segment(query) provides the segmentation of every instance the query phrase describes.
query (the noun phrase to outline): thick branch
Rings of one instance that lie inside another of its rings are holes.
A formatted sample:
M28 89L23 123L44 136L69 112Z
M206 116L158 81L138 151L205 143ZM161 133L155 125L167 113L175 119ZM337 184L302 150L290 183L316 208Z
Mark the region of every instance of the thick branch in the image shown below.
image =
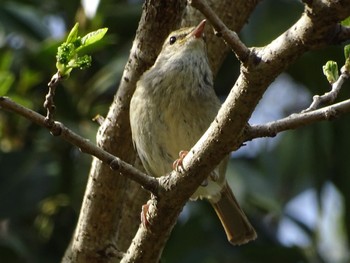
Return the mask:
M96 159L93 160L78 222L70 248L66 252L62 262L110 262L116 259L115 254L109 250L117 248L122 251L127 248L137 226L136 222L139 218L139 212L141 208L141 203L145 201L143 197L133 196L133 201L140 204L134 206L138 211L130 209L123 211L123 206L128 197L130 181L122 176L115 176L114 172L106 165ZM97 143L100 147L124 160L129 163L135 163L135 154L132 143L129 121L129 105L131 97L135 89L135 85L141 74L153 64L165 38L171 31L179 26L186 3L186 0L171 0L167 1L147 0L144 4L142 14L128 62L124 70L118 90L107 115L97 134ZM119 230L128 230L120 234ZM142 193L141 189L136 193Z
M252 50L256 55L241 70L241 74L211 126L195 146L191 150L183 161L185 172L180 176L173 171L171 176L162 178L171 191L151 202L149 212L152 229L148 230L141 227L138 232L122 262L156 262L154 251L147 250L148 243L161 245L168 236L179 212L186 201L215 166L232 150L239 148L244 141L244 131L251 114L258 102L269 85L284 69L308 50L325 46L330 42L330 31L336 27L338 21L342 20L350 14L350 0L331 2L326 5L316 5L315 10L308 8L296 24L266 47ZM162 221L165 217L170 224L166 229ZM135 250L142 251L142 254L132 254Z
M157 196L158 182L156 179L141 172L132 166L95 145L88 140L75 133L59 122L47 122L47 119L43 116L33 111L18 104L6 97L0 97L0 107L6 110L14 112L39 125L47 128L55 136L59 136L66 141L78 147L83 152L96 157L106 164L110 166L111 169L122 174L130 179L135 181Z
M146 230L142 225L122 262L156 262L180 211L185 203L198 186L210 172L231 150L239 147L245 139L244 135L246 124L254 108L270 83L290 64L308 50L321 47L331 42L330 33L336 26L338 21L350 14L350 0L341 0L336 2L330 2L326 5L316 5L314 11L311 3L299 21L289 30L269 45L263 48L252 50L260 60L249 60L241 70L241 74L230 94L210 128L190 152L184 160L185 171L183 175L174 172L169 176L162 177L159 181L164 188L157 198L153 197L149 210L151 228ZM114 246L116 227L114 223L118 221L121 211L113 213L117 205L123 202L123 189L125 182L115 181L115 175L109 172L109 167L102 166L100 162L94 161L90 175L80 219L72 245L72 250L76 255L67 255L65 259L77 262L106 262L115 256L108 249ZM151 64L152 60L143 61L144 57L137 52L139 46L144 44L155 45L159 48L161 43L155 43L153 38L142 38L143 34L139 31L117 95L108 115L99 132L99 144L109 152L121 154L130 158L132 151L128 121L128 106L136 81L145 68ZM167 30L178 23L181 12L174 13L170 10L182 10L177 6L161 6L175 4L179 1L149 1L145 5L146 10L140 23L139 30L148 28L144 36L154 37L156 31L164 28L164 20L156 16L166 17ZM53 132L58 133L63 130L59 128ZM151 29L146 25L151 23ZM322 3L314 0L313 3ZM141 252L136 255L135 251Z
M241 0L237 1L227 0L210 0L211 6L216 12L221 14L221 18L230 25L231 28L238 30L243 27L245 22L256 5L258 1L256 0ZM206 32L207 38L209 60L214 73L218 71L220 66L229 50L221 40L220 38L216 37L210 32ZM182 21L182 26L193 26L203 19L203 15L201 14L191 6L187 5ZM129 205L127 210L122 216L126 218L125 225L121 226L119 231L125 231L118 236L130 236L130 240L134 236L134 232L130 229L130 216L127 214L130 209ZM153 259L160 255L161 247L157 252L154 247L149 241L148 245L154 252ZM134 207L140 207L135 200L135 196L131 196L131 201ZM159 33L149 32L151 40L155 36L151 35L155 33L158 38ZM137 217L133 217L138 221L139 210L137 210ZM147 47L142 48L143 52L147 52ZM162 220L162 225L166 224L166 220ZM134 66L137 67L137 59ZM131 54L130 58L133 58L133 54ZM163 38L160 43L161 44L163 42ZM132 191L128 190L128 194ZM138 193L141 191L133 191ZM123 238L124 240L128 240L127 238ZM230 13L225 11L230 10ZM124 245L120 247L123 249ZM135 50L133 47L132 52ZM126 244L129 245L130 242Z

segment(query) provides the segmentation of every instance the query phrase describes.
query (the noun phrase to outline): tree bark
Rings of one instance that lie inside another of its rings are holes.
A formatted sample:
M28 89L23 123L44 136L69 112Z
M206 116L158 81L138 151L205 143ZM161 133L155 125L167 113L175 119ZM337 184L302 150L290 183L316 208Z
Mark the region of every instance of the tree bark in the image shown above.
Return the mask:
M225 0L218 1L210 0L211 1L206 1L215 13L219 15L220 19L224 22L227 27L236 32L239 32L247 21L250 15L260 1L258 0L235 1ZM207 41L208 56L212 71L215 77L230 50L230 49L221 38L216 36L214 31L210 25L210 20L205 32ZM187 6L181 26L190 26L197 25L205 16L199 11L191 6Z
M140 186L136 183L131 182L128 186L128 193L126 196L123 212L120 222L120 227L118 233L118 247L124 252L129 246L132 239L136 233L140 219L141 206L146 203L149 194L142 190ZM219 0L211 0L210 2L216 12L222 14L229 27L235 29L241 29L252 11L259 1L255 0L243 1ZM214 72L218 71L224 59L229 51L229 49L221 39L215 36L213 30L208 26L206 30L208 47L208 54L211 59L211 65ZM191 6L187 4L182 19L181 27L197 25L199 21L205 18L202 14ZM136 167L143 169L140 162L136 161ZM230 12L224 12L224 10L230 10ZM231 19L232 17L236 17L236 19ZM160 42L163 43L163 42L165 38Z
M242 145L248 121L257 104L272 81L292 63L308 50L319 48L335 42L337 37L335 33L339 22L350 15L350 0L334 2L314 1L306 7L302 16L292 27L265 47L250 49L251 53L241 67L241 73L225 102L222 106L216 118L207 131L186 156L183 161L184 172L180 174L174 171L169 175L159 178L164 190L149 202L148 219L150 223L150 229L141 226L121 262L138 262L143 263L158 262L162 249L179 214L184 204L200 184L219 162L233 150L237 149Z
M104 122L97 133L97 142L100 147L130 163L134 163L136 159L131 140L131 134L129 124L129 103L137 81L142 73L153 64L165 38L173 30L179 27L186 2L178 0L164 1L149 0L144 3L142 15L128 61L123 74L119 88ZM70 245L65 254L62 262L111 262L119 259L119 247L124 248L128 242L129 236L119 238L119 245L117 243L118 229L124 229L125 225L120 220L123 214L125 219L133 215L128 216L129 210L123 211L124 206L130 181L111 170L109 166L94 158L91 168L88 181L77 226ZM129 222L130 232L138 227ZM143 203L142 196L136 199Z
M182 176L175 172L159 180L163 187L159 195L152 198L149 214L152 225L151 231L140 226L125 256L119 251L126 249L138 225L141 204L145 202L145 194L138 190L139 186L130 182L96 159L93 161L78 223L71 245L64 258L63 262L114 262L123 257L122 262L157 262L176 219L186 201L205 177L220 161L229 152L238 148L244 140L244 131L249 118L255 107L270 83L289 65L308 50L318 48L334 41L337 23L350 14L350 0L332 1L315 1L307 3L304 14L296 24L270 44L262 48L251 49L251 55L241 68L241 74L213 124L195 147L189 152L184 161L185 172ZM131 140L128 107L136 83L143 71L152 65L166 36L174 29L179 27L185 7L185 1L155 1L146 1L140 23L120 85L109 112L97 135L97 142L100 147L128 162L135 163L136 159ZM240 29L247 19L258 1L213 1L213 6L231 29ZM209 55L213 71L217 72L228 50L219 39L208 33ZM188 21L200 15L189 8L186 14ZM125 209L131 200L139 200L133 203L133 208ZM183 25L190 23L184 19Z

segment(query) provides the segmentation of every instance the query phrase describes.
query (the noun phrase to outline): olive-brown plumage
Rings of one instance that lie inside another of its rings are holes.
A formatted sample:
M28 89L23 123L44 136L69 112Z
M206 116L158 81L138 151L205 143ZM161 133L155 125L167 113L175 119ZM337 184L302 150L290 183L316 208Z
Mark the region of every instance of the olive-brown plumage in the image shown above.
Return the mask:
M190 150L207 129L215 117L221 105L213 89L213 79L211 70L209 66L203 34L205 19L197 27L180 29L171 33L164 43L161 51L154 65L141 76L130 104L130 119L133 141L145 169L152 176L159 177L168 173L172 170L172 165L181 150ZM225 179L226 159L215 170L208 178L207 183L199 187L193 195L191 199L206 198L212 204L223 225L229 241L233 244L242 244L256 238L256 233L235 198Z

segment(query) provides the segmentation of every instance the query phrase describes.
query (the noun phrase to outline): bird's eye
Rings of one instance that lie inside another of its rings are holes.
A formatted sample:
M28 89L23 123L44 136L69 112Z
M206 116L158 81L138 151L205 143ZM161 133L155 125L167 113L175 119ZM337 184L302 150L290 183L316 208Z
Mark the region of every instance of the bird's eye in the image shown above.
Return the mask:
M171 36L169 40L170 45L174 44L176 42L177 38L175 36Z

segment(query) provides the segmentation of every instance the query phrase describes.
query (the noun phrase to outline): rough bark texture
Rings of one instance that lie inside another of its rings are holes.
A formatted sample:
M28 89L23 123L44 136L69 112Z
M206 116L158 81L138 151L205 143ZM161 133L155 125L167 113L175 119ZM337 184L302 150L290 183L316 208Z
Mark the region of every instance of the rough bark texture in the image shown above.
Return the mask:
M123 212L120 220L117 239L118 248L123 251L127 250L140 224L140 220L141 206L146 203L150 195L149 192L145 191L138 183L132 181L128 184L127 189L128 189L125 193L125 198L122 209ZM141 169L143 169L141 164L135 166Z
M150 195L142 191L139 185L133 182L132 184L127 186L129 190L125 202L124 207L129 209L123 209L122 217L120 222L120 226L118 234L118 248L124 251L128 248L132 239L136 233L140 220L140 211L142 204L146 203L146 200ZM222 14L224 19L231 28L237 30L241 29L252 11L258 2L257 0L242 1L220 0L222 1L213 0L208 1L218 14ZM229 49L221 39L215 36L208 25L207 30L208 53L211 60L211 65L214 72L218 71L224 59L229 51ZM187 5L182 20L181 27L197 25L204 17L200 12L195 10L192 6ZM137 167L141 168L140 163ZM235 17L235 20L230 18ZM228 10L231 12L226 12Z
M309 50L322 47L333 41L335 31L338 22L350 15L350 0L333 2L321 1L314 1L306 8L302 16L292 27L266 47L252 50L251 55L241 69L241 74L236 82L229 95L219 112L217 117L208 130L199 141L191 150L185 158L183 162L185 172L180 175L175 172L160 179L163 189L156 198L151 199L149 210L149 216L150 228L140 227L130 247L121 262L158 262L159 256L179 213L187 200L205 178L208 173L231 151L239 148L244 140L244 131L251 114L265 91L270 84L286 67L292 63L304 53Z
M129 103L139 77L146 69L152 65L162 45L164 38L173 30L179 27L184 9L186 4L184 0L180 1L160 1L150 0L145 2L142 15L128 62L125 68L119 88L106 118L97 135L97 142L100 147L130 163L134 163L135 155L132 144L129 123ZM125 200L129 182L126 178L113 171L99 160L94 159L91 168L87 186L83 201L78 224L70 246L64 257L63 262L111 262L119 258L116 239L121 216L125 212L122 208ZM121 246L125 247L125 242L121 241ZM121 224L121 228L126 227Z
M210 172L229 152L240 147L244 141L261 136L271 136L283 130L334 117L338 114L350 111L350 99L319 110L312 109L289 118L263 125L249 127L247 123L258 102L272 81L291 64L306 52L349 39L350 35L349 28L339 26L339 22L350 15L350 0L329 1L325 0L305 1L305 9L300 19L288 30L265 47L247 49L242 42L238 43L247 50L247 59L242 60L241 73L215 120L208 130L183 160L183 174L174 171L170 174L157 179L148 177L135 171L122 170L121 166L113 163L115 159L109 152L139 167L132 145L129 123L129 103L139 77L154 61L166 36L171 31L180 26L181 18L183 24L192 25L202 18L200 14L189 7L184 18L185 1L162 1L150 0L145 2L143 12L129 59L124 72L120 86L105 120L98 133L97 140L103 151L57 122L50 123L41 115L15 103L6 97L0 97L0 107L17 113L50 130L53 135L58 136L77 146L83 151L105 160L106 165L97 159L93 160L77 228L62 262L158 262L161 254L179 214L187 200ZM212 0L212 7L231 29L240 29L257 3L253 0L232 1L228 0L216 1ZM151 179L157 186L149 203L147 229L139 222L140 209L148 194L138 185L125 179L128 175L146 187L146 181ZM218 70L228 49L212 34L208 33L209 54L214 72ZM240 41L229 34L222 34L226 41L231 44ZM349 72L343 72L343 78L349 78ZM230 47L236 52L238 44ZM214 23L214 16L207 18ZM131 243L136 228L137 232ZM198 3L202 0L191 0ZM139 181L134 178L144 178Z
M185 173L181 175L174 172L169 176L159 179L163 187L157 198L153 197L150 203L149 213L150 228L146 229L141 225L127 252L123 257L122 262L158 262L162 251L182 207L204 178L230 151L238 148L244 140L244 130L252 112L270 83L289 65L308 50L318 48L334 42L337 22L350 15L350 0L328 1L309 1L300 20L282 35L266 47L253 49L251 55L241 69L241 74L214 122L208 131L184 159ZM132 230L137 228L138 206L144 201L144 197L136 198L132 193L138 195L137 186L129 189L130 184L125 178L112 171L98 160L94 160L92 166L77 228L70 247L64 259L65 262L116 262L122 257L117 248L118 246L124 250L128 245ZM165 37L174 29L179 27L185 5L184 1L154 1L145 2L144 10L130 56L123 75L119 89L104 123L100 128L97 139L99 146L129 162L135 163L135 156L132 147L129 124L129 103L139 77L145 69L152 65ZM224 18L228 26L233 29L241 28L258 1L213 1L218 15ZM215 73L228 50L214 44L209 49L209 56ZM128 201L138 199L140 204L134 203L133 208L123 211ZM127 227L131 231L128 235L120 230L126 231ZM119 233L118 242L116 238L115 233ZM187 17L193 11L188 11ZM196 15L190 15L191 19Z
M247 21L252 11L253 11L260 0L233 1L227 0L221 1L211 0L207 2L215 12L226 25L227 27L236 32L239 32ZM213 72L215 76L220 68L230 49L221 38L214 35L214 31L210 26L210 20L205 32L208 40L207 43L209 61ZM202 13L195 9L194 7L188 6L182 22L182 26L192 26L198 24L198 22L205 18Z

